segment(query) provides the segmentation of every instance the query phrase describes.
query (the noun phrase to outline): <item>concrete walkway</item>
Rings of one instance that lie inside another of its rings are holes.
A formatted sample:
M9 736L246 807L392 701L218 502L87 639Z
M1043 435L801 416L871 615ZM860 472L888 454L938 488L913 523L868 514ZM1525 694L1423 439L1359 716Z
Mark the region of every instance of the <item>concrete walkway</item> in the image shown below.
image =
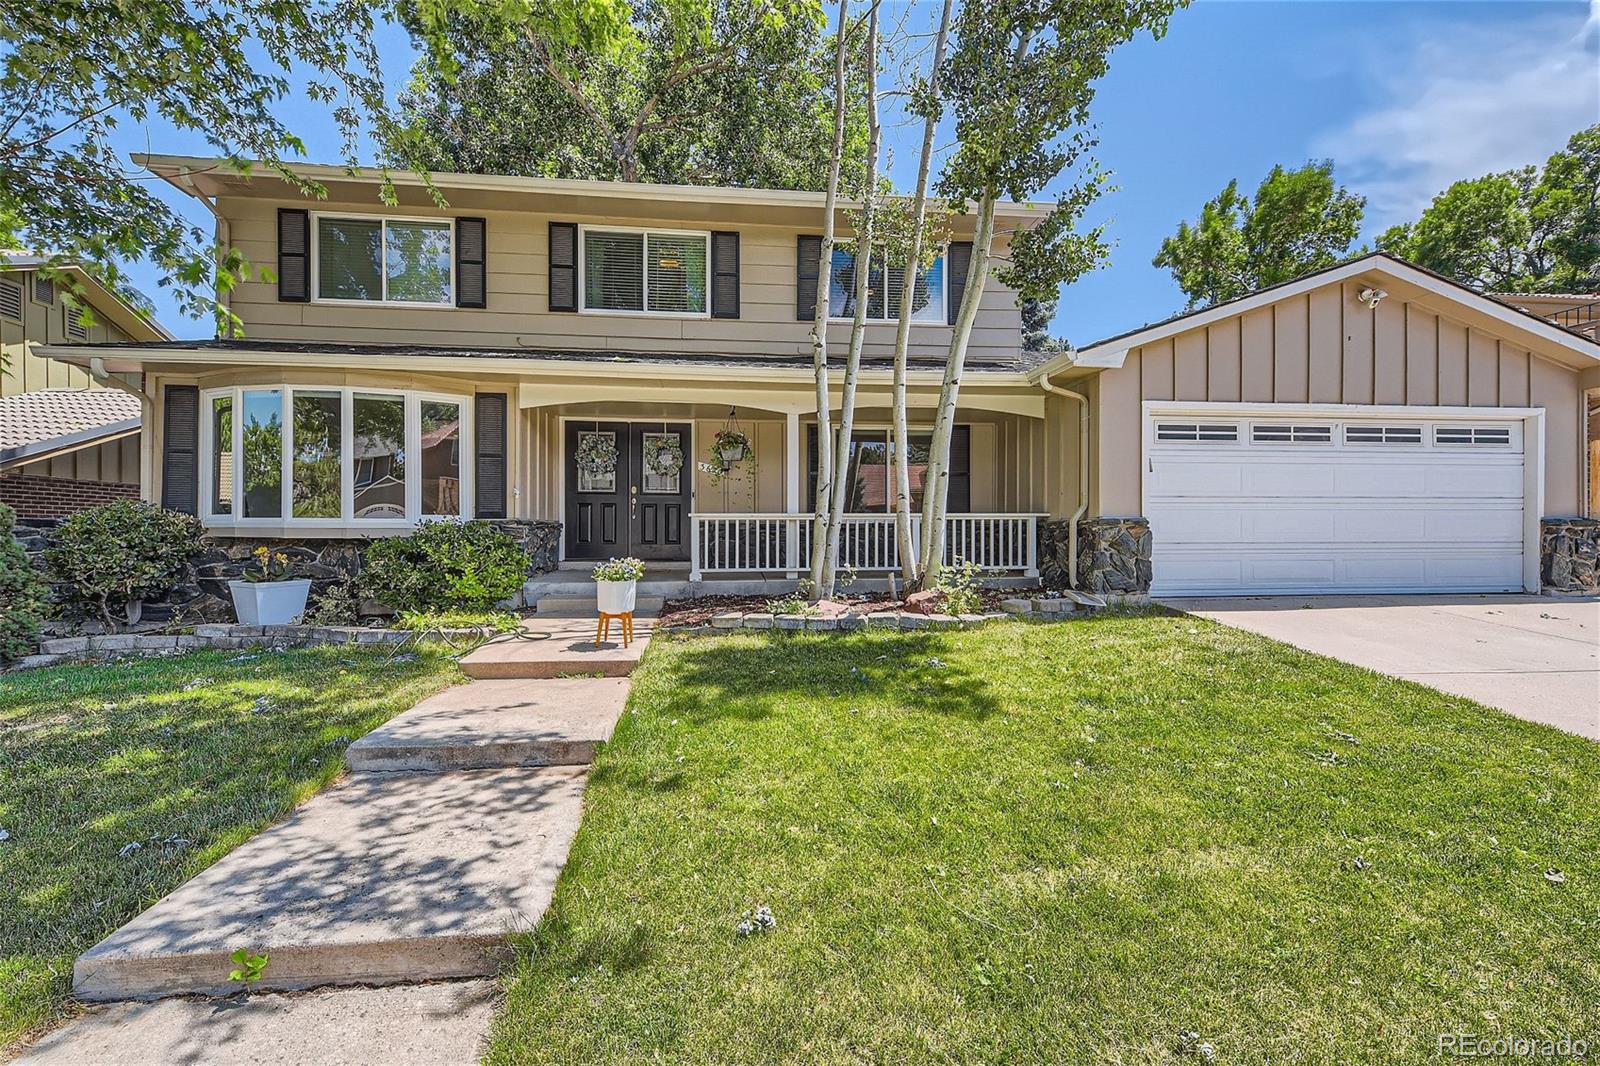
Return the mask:
M1543 598L1525 595L1458 595L1454 596L1297 596L1167 600L1168 605L1358 665L1475 700L1531 721L1550 725L1593 739L1600 739L1600 601Z
M632 647L592 644L593 621L578 640L579 620L543 621L549 639L506 640L490 660L503 678L523 670L538 679L479 680L438 693L351 745L345 758L354 772L213 864L79 957L74 970L74 993L84 1001L143 1000L98 1009L74 1020L20 1055L19 1063L446 1063L472 1061L493 1013L498 984L477 979L496 975L512 953L510 937L533 930L548 906L579 822L588 765L622 713L630 673L648 641L648 623L641 619ZM240 947L269 957L257 992L240 998L228 955Z

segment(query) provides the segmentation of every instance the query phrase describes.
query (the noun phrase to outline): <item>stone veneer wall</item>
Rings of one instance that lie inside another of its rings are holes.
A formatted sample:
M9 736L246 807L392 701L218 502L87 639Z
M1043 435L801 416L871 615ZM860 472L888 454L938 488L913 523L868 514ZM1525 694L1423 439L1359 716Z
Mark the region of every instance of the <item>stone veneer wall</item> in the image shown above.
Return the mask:
M191 624L199 622L233 622L234 610L227 582L240 577L260 545L289 555L293 565L293 577L312 579L311 604L331 587L358 575L363 564L366 539L229 537L208 535L201 540L201 551L191 558L189 575L163 599L144 604L141 622ZM529 577L556 569L562 526L556 521L486 520L517 540L529 558ZM37 565L56 522L47 520L19 521L15 534Z
M1565 593L1600 594L1600 519L1572 517L1547 517L1541 520L1541 583L1545 590Z
M1098 595L1143 595L1149 592L1152 576L1152 534L1148 520L1141 516L1087 518L1078 522L1078 590ZM1040 571L1045 588L1068 588L1070 522L1065 518L1040 523Z

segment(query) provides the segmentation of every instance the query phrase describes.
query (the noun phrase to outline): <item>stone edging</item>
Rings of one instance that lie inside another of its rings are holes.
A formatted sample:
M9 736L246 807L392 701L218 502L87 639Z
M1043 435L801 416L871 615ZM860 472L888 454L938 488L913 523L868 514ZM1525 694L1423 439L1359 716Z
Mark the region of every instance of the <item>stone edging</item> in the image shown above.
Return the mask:
M1092 610L1064 597L1042 596L1027 598L1019 597L1002 600L1002 611L959 615L931 614L903 611L887 611L830 616L795 614L775 615L770 612L728 612L714 616L708 624L660 628L661 633L693 637L716 635L738 630L825 631L857 631L867 628L910 630L952 630L1010 618L1057 621ZM1149 596L1128 596L1107 600L1110 606L1148 605Z
M196 625L191 631L177 634L117 634L48 638L40 642L39 653L17 660L11 670L32 669L72 661L96 660L120 656L157 657L204 649L234 650L253 647L279 649L327 645L400 645L410 640L428 637L461 639L480 635L477 629L423 631L362 627L312 626L301 625L257 626L220 623Z

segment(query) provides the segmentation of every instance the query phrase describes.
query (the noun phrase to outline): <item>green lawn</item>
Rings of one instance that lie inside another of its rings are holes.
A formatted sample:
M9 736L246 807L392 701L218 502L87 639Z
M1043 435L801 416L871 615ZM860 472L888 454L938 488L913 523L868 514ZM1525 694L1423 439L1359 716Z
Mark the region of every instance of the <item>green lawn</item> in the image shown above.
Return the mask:
M636 678L629 711L595 766L584 822L550 914L521 956L489 1055L492 1062L1095 1063L1205 1062L1202 1041L1225 1063L1434 1062L1440 1032L1583 1037L1600 1047L1600 746L1208 622L1157 614L1040 625L1008 623L969 632L827 636L750 634L654 644ZM777 929L741 940L734 933L742 911L770 905Z
M461 677L451 661L430 650L390 659L387 652L346 647L282 652L204 652L175 658L53 668L0 677L0 827L11 835L0 846L0 1050L21 1034L56 1018L65 1003L74 957L158 898L282 815L339 774L345 745L422 697Z

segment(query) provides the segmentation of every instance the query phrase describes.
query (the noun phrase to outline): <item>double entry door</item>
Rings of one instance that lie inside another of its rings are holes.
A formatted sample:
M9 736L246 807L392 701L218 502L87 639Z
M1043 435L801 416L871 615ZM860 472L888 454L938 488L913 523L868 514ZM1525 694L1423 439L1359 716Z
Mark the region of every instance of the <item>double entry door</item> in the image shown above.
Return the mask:
M569 421L564 433L566 559L595 560L628 555L651 560L687 560L693 455L689 423ZM666 470L667 444L676 444L683 460L676 470ZM609 452L606 442L614 448L614 463L595 462Z

